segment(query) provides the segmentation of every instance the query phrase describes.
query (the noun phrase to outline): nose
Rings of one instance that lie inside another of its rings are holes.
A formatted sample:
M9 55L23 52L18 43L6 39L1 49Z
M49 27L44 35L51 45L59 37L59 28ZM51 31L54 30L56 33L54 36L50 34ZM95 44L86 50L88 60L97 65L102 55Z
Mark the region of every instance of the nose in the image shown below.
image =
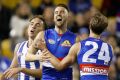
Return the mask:
M35 29L36 27L37 26L33 25L32 28Z
M62 14L60 13L62 12L58 11L58 15Z

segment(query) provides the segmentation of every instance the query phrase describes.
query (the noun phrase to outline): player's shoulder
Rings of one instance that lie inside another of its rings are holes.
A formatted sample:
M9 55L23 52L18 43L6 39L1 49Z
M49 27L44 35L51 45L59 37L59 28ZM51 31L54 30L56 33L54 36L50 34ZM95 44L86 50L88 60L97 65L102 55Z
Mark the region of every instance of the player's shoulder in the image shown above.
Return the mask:
M49 32L53 32L55 30L53 29L48 29L44 31L46 32L44 33Z
M112 50L112 45L104 41L102 42L105 44L107 44Z
M46 36L50 35L54 33L54 29L48 29L44 31L44 36Z
M17 43L14 50L15 54L17 52L20 46L23 42L19 43Z

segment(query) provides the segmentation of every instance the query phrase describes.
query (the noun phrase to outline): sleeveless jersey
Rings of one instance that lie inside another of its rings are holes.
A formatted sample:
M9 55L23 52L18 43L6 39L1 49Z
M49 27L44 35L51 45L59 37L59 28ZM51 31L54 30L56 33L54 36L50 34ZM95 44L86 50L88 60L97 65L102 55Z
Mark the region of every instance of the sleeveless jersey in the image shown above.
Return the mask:
M46 43L46 45L49 51L56 57L60 60L61 60L66 56L67 56L68 53L70 48L76 41L76 35L69 31L66 31L64 34L60 35L53 29L48 29L47 31L46 29L44 36ZM61 79L62 77L63 76L71 76L72 78L72 68L70 68L70 67L62 71L58 71L54 69L54 68L50 62L44 62L43 65L43 75L48 75L50 76L57 77L56 80L60 80L58 79L63 80ZM63 79L66 80L72 80L70 79ZM52 80L51 78L50 80Z
M112 47L108 44L99 39L88 37L90 38L88 38L85 40L81 41L81 49L79 53L78 52L78 56L77 58L79 66L81 77L80 76L81 80L108 80L108 71L110 64L112 60L113 55L112 54Z
M29 62L31 61L25 61L25 56L27 52L28 48L28 41L25 41L21 43L17 51L18 61L19 66L22 68L35 69L39 69L40 67L40 62L39 61L35 61ZM20 72L18 76L18 80L40 80L40 78L36 78L28 75L21 72Z

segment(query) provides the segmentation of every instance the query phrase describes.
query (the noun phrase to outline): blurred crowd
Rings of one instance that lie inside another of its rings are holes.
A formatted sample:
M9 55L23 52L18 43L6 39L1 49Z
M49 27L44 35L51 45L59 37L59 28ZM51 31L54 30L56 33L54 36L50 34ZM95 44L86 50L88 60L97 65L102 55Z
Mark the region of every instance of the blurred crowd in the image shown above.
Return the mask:
M86 39L89 35L89 21L92 16L97 12L101 12L102 13L109 18L108 19L109 24L107 29L101 35L101 39L108 43L112 45L114 53L114 58L112 64L110 68L110 72L109 76L110 80L120 80L120 0L0 0L0 74L2 74L9 66L10 65L16 43L19 43L27 39L27 29L29 22L29 18L33 15L43 15L45 19L46 25L46 29L49 29L54 28L53 14L54 6L60 3L66 4L69 7L70 11L68 21L68 29L76 34L80 36L81 40L82 40Z

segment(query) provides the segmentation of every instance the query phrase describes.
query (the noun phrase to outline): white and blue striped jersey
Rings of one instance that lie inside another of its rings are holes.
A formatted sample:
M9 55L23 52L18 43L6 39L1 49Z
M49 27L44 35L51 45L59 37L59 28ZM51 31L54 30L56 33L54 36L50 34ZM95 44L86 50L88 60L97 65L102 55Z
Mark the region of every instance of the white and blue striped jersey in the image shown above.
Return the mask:
M21 43L17 51L18 61L19 66L23 68L34 69L39 69L40 67L40 62L39 61L35 61L29 62L31 61L25 61L25 55L27 54L28 46L28 41L25 41ZM28 75L21 72L20 72L18 76L18 80L40 80L40 78L36 78Z

